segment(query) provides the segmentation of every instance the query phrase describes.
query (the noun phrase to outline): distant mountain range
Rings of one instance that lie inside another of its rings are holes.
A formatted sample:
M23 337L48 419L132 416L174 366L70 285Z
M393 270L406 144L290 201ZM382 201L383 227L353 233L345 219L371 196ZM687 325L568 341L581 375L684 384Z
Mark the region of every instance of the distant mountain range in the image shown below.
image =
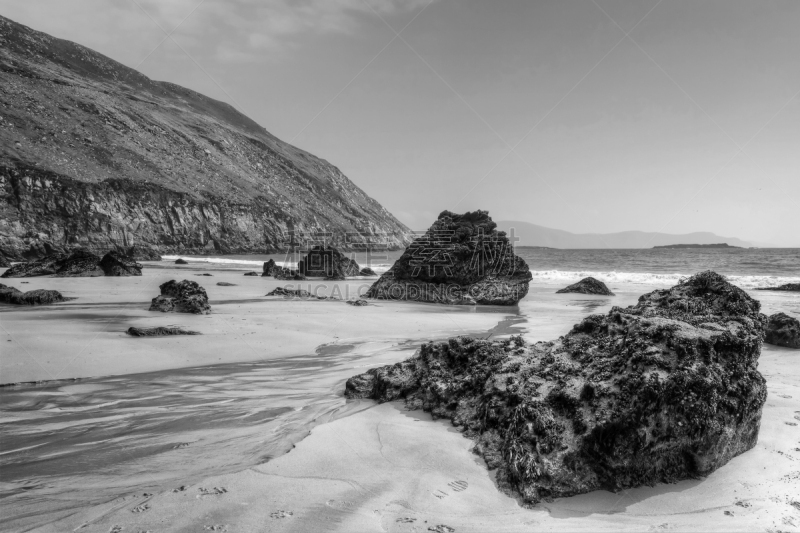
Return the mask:
M518 238L515 246L535 246L557 248L596 249L605 249L612 248L617 249L650 248L678 244L713 244L724 243L731 246L744 247L750 247L755 245L740 239L720 236L710 232L697 232L685 234L669 234L654 232L630 231L603 234L597 233L578 234L519 221L498 221L498 228L510 234L513 228L514 236Z
M0 256L17 260L37 258L48 252L84 248L101 255L111 249L131 250L142 259L170 253L199 254L284 252L289 241L301 243L329 232L328 243L345 248L377 240L399 249L409 243L407 228L330 163L278 139L254 121L227 104L171 83L156 81L86 47L42 33L0 16Z

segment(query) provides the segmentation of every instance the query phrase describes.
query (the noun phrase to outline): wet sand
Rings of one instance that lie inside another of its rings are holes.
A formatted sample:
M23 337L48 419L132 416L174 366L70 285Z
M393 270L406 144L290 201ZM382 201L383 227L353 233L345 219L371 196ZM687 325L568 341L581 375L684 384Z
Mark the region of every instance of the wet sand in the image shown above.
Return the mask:
M264 411L278 407L261 389L260 373L285 386L269 392L282 401L304 391L311 396L293 398L292 406L310 405L314 415L257 420L240 431L250 450L264 449L265 455L247 464L214 466L214 472L196 472L184 479L158 478L135 467L137 461L120 459L115 468L82 478L97 485L93 502L79 492L52 494L49 503L12 490L4 501L7 517L0 529L12 531L275 531L460 531L800 531L800 368L798 351L765 345L759 364L769 389L758 445L704 479L613 493L601 491L525 508L496 488L482 460L470 452L473 445L447 422L431 420L426 413L405 411L402 405L345 401L341 396L344 379L368 367L408 358L415 342L468 332L501 335L518 328L531 341L556 338L584 316L635 302L639 295L656 287L638 285L614 286L617 296L554 295L555 285L536 284L518 309L486 309L477 314L467 309L392 302L357 309L340 302L297 302L255 297L278 285L276 281L227 273L196 279L209 290L214 312L210 318L148 313L145 306L158 289L138 298L120 284L115 296L72 284L88 309L57 311L68 316L45 321L63 332L66 346L94 333L107 358L76 358L99 375L157 371L155 380L178 371L169 386L187 382L184 373L198 373L187 392L222 379L224 372L202 364L273 359L274 366L251 374L238 371L230 396L254 394L257 403L231 410L232 417L257 405ZM142 462L168 470L171 461L187 472L215 452L215 435L203 428L196 430L194 444L150 456ZM154 325L166 322L203 330L204 336L172 339L131 339L120 332L129 325ZM754 292L768 314L782 310L796 316L800 309L796 295ZM44 322L29 312L46 313L43 309L13 311L15 323L9 328L4 309L0 319L14 337L35 338L26 331ZM83 380L56 386L56 392L100 398L104 393L102 380ZM279 423L298 431L283 443L290 452L269 454L268 435ZM102 490L103 476L124 476L132 471L143 476L132 490ZM291 357L299 357L312 366L280 371ZM227 439L217 454L245 455ZM140 282L169 279L175 274L147 272ZM133 356L128 346L143 341L151 346ZM320 334L319 328L344 322L343 330ZM161 445L173 438L161 427L142 433L163 434ZM215 398L224 402L226 381L220 381ZM92 312L96 322L79 319L78 312ZM215 287L217 280L238 283L239 287ZM109 321L103 305L122 316ZM56 351L56 339L40 344ZM42 279L40 286L54 288L52 280ZM25 385L18 392L43 392ZM9 359L20 363L22 356L15 351ZM249 375L257 387L244 386ZM210 399L197 391L199 403ZM253 440L260 429L265 437ZM174 351L186 356L169 358ZM33 413L42 406L29 404Z

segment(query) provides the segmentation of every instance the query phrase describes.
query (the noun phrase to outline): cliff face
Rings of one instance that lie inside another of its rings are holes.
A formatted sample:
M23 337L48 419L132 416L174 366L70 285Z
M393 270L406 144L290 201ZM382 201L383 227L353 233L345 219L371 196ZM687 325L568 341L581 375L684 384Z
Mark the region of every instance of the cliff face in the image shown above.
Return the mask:
M328 162L281 141L231 106L170 83L158 82L80 45L57 39L0 17L0 191L0 251L8 257L18 259L39 257L47 251L81 247L98 252L135 246L141 257L171 253L263 253L284 251L292 233L299 244L324 232L332 234L326 242L345 249L367 242L381 242L393 247L406 246L408 229Z

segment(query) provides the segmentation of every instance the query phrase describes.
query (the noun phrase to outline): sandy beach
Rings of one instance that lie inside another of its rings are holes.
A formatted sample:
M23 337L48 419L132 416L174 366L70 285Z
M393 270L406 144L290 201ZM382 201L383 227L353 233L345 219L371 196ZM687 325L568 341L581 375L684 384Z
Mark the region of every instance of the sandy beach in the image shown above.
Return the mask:
M158 448L157 452L132 451L130 457L97 454L97 464L72 472L48 470L48 457L42 457L34 479L4 481L6 517L2 531L529 531L626 530L635 531L792 531L800 528L800 467L800 375L794 350L764 345L759 367L770 387L757 445L705 479L611 493L602 491L543 503L528 509L497 489L483 461L471 452L472 443L445 421L433 421L427 413L406 411L402 404L344 400L344 380L364 369L405 359L423 342L464 334L503 336L517 331L530 341L555 339L586 315L630 304L657 285L613 283L616 296L554 295L555 283L535 283L519 307L468 307L385 301L358 308L333 300L290 300L262 296L284 282L206 267L146 268L141 278L33 278L11 282L25 288L55 288L77 299L50 307L2 308L2 382L61 381L4 388L6 406L29 401L43 424L53 411L80 410L83 418L56 423L34 446L44 446L61 432L111 415L102 411L102 396L126 384L131 393L112 402L137 402L115 416L171 416L168 423L179 427L160 440L153 440L156 428L129 436L125 450ZM167 315L146 310L162 281L185 278L199 281L209 292L212 315ZM197 408L159 402L159 396L174 398L183 395L187 404L205 402L202 417L249 416L272 407L261 423L243 423L231 428L195 427L185 420ZM202 332L199 336L146 339L125 336L127 326L178 324ZM753 291L767 314L797 307L795 295ZM353 296L367 280L311 284L310 289ZM33 450L5 449L8 468ZM4 423L23 421L19 410L4 413ZM117 471L130 473L125 481L110 483L108 475ZM74 407L56 407L59 397L75 398ZM202 392L217 385L215 396ZM144 383L163 387L144 390ZM221 280L237 286L216 286Z

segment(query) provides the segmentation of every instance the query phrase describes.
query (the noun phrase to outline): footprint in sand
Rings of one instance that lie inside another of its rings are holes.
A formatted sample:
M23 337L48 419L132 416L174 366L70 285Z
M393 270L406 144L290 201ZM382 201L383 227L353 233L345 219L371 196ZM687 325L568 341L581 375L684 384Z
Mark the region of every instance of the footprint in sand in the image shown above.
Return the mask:
M416 521L417 520L416 518L406 517L401 517L396 519L396 523L412 523Z
M782 398L789 399L793 398L791 397L793 396L782 394L777 395Z
M227 525L217 524L215 525L208 525L204 526L204 529L210 531L217 531L226 532L227 530Z
M793 426L797 426L797 423L791 422L785 422L786 425Z
M201 493L200 496L220 495L228 492L225 487L213 487L212 489L208 489L201 487L199 489Z
M672 525L668 523L664 523L656 525L650 526L649 531L662 531L670 529L672 529Z
M270 513L270 517L274 519L280 519L287 518L294 515L292 511L289 511L279 510L274 512Z
M183 486L181 486L172 490L173 494L174 493L182 492L187 490L187 488L184 484Z
M172 449L176 449L188 447L190 444L191 443L184 442L182 443L177 444L173 446L172 445Z
M432 494L439 499L442 499L449 495L448 494L440 490L435 490Z
M111 533L120 533L123 529L123 527L119 525L115 525L111 527L110 532Z
M149 504L142 504L132 509L131 512L135 513L139 513L144 512L150 509L150 508Z
M455 529L449 526L442 524L439 525L428 527L428 531L431 531L435 533L451 533L455 532Z
M457 492L461 492L467 489L469 484L465 481L457 480L449 483L448 484L453 490Z
M740 507L747 508L751 507L751 504L747 502L739 500L735 502L735 505Z

